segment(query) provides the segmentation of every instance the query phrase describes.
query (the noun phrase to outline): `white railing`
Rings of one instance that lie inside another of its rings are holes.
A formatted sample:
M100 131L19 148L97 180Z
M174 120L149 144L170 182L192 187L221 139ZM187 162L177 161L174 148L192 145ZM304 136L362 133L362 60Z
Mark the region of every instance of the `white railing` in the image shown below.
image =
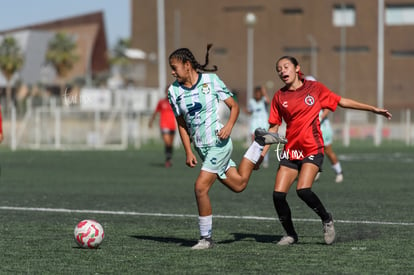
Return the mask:
M12 108L9 114L4 115L3 125L5 137L3 144L14 150L26 148L44 150L77 150L88 149L123 150L130 146L138 148L151 140L162 142L158 127L148 128L148 122L160 96L152 90L134 90L110 91L110 95L105 95L103 99L112 101L97 105L102 101L94 90L91 94L85 93L81 99L88 102L83 106L80 100L73 97L65 99L73 105L60 105L54 97L41 106L34 107L29 98L25 114L17 115L16 109ZM375 122L367 120L369 113L349 110L345 112L344 123L331 122L335 134L334 139L342 142L345 146L349 146L353 140L362 139L373 139L375 134ZM408 145L414 144L414 127L411 120L411 110L407 109L400 112L398 121L394 120L388 121L384 118L382 133L382 140L397 140ZM245 114L241 113L232 133L232 139L242 141L249 145L250 141L248 123L249 119ZM180 145L179 136L177 132L175 146Z

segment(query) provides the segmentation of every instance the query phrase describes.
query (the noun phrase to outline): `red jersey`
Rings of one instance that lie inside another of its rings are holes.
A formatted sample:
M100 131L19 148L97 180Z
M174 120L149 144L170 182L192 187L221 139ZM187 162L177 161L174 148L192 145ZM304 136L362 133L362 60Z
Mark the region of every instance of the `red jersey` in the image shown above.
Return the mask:
M156 107L155 111L160 113L160 117L159 124L161 129L177 130L176 129L176 123L175 116L167 98L164 98L159 101Z
M305 80L302 86L298 89L293 91L283 88L276 92L272 100L269 118L269 123L275 125L282 125L282 118L286 123L286 137L288 141L284 148L281 158L293 160L301 160L311 155L315 155L319 153L323 153L323 147L324 147L322 135L320 130L319 111L324 108L335 111L337 105L341 98L319 82Z

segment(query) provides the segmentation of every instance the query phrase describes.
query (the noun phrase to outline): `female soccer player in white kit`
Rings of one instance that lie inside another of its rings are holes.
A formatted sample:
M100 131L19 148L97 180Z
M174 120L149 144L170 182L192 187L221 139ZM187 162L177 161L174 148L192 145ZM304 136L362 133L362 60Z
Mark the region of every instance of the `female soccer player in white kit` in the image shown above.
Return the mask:
M199 64L190 50L186 48L176 49L169 57L169 63L176 81L169 87L169 100L176 117L179 132L186 154L186 165L192 168L197 165L197 159L191 148L191 142L203 162L199 175L195 182L195 193L199 216L200 241L191 249L206 249L213 247L212 234L212 208L208 192L217 179L231 190L235 192L241 192L246 188L249 178L262 151L263 146L254 141L245 154L237 170L231 156L233 146L230 135L239 115L239 106L226 86L216 74L206 72L217 71L217 66L212 69L207 69L210 45L208 45L204 66ZM220 100L225 102L230 110L230 115L227 122L223 125L218 115L218 104ZM278 135L272 134L259 135L257 140L265 140L270 138L271 142L284 142L284 139L279 139Z

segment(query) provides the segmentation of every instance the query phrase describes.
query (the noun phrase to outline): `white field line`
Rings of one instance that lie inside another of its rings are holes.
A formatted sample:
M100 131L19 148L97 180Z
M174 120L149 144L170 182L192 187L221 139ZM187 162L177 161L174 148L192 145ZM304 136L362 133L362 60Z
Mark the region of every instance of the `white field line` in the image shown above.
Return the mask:
M0 206L0 210L25 211L43 212L66 213L80 213L97 214L116 215L139 216L166 217L176 217L195 218L199 215L185 214L177 214L155 213L136 212L122 211L91 210L63 209L65 208L46 208L24 207L20 207ZM361 221L339 220L335 220L336 223L361 224L388 225L414 226L414 223L400 222L374 221ZM214 215L214 218L230 219L251 220L256 220L273 221L277 219L273 217L247 216L236 216L218 215ZM307 222L320 222L320 219L293 219L294 221Z

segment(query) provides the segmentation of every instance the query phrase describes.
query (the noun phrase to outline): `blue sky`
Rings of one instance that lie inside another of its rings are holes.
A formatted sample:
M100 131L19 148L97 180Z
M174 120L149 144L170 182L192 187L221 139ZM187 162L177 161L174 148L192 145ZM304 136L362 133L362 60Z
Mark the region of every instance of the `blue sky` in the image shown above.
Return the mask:
M1 5L0 16L0 30L4 30L34 24L46 22L53 20L64 18L97 11L103 11L108 47L112 48L119 38L129 38L131 33L130 28L130 0L70 0L66 1L56 0L0 0Z

